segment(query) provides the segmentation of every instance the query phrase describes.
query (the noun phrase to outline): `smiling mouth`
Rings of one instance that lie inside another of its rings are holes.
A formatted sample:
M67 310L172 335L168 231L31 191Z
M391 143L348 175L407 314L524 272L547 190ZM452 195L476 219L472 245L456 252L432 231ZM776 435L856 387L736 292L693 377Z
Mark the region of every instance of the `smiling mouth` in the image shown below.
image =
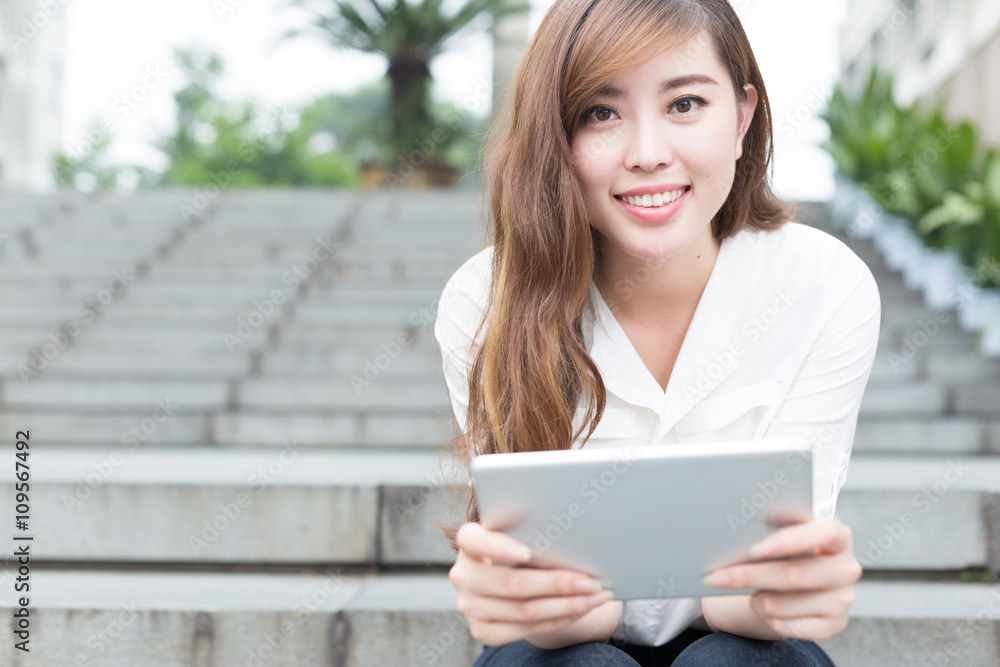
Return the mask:
M689 191L692 186L685 186L684 188L669 192L650 194L638 196L630 196L614 195L615 198L631 205L646 208L657 208L665 206L675 201Z

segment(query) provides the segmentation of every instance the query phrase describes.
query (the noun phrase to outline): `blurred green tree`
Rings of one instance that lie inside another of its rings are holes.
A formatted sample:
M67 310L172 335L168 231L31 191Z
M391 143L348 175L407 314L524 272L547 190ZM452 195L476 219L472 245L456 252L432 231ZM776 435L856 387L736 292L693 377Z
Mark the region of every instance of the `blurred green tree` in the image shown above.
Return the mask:
M351 159L324 135L325 104L316 100L299 109L264 111L252 100L234 104L221 101L213 90L224 69L218 55L187 49L175 51L175 58L187 84L174 95L177 108L177 126L174 134L160 141L158 147L170 160L161 182L165 185L198 185L213 182L244 186L286 185L297 186L348 186L356 184L359 177Z
M427 163L439 163L453 141L461 134L458 123L436 117L430 103L431 61L451 44L452 39L484 15L496 18L529 10L528 3L518 4L511 0L467 0L451 13L442 11L443 0L357 0L288 0L291 6L305 9L312 14L310 26L287 31L286 38L315 34L336 46L382 55L388 60L386 76L391 86L390 101L391 139L382 163L389 169L397 168L396 162L416 149L424 152ZM429 142L433 143L433 154L425 148Z

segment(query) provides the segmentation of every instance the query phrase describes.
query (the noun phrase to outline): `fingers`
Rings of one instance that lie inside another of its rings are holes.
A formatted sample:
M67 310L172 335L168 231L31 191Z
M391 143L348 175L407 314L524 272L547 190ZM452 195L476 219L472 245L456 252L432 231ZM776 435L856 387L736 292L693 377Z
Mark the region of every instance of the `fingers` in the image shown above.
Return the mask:
M860 579L862 568L852 553L843 553L836 556L821 556L768 561L736 565L718 569L706 577L705 584L720 588L742 588L778 591L814 590L835 588L852 585Z
M836 518L821 518L787 527L775 532L750 550L754 557L785 559L745 563L718 569L705 578L705 584L722 588L743 588L780 591L835 588L856 583L861 578L862 568L853 554L853 537L850 529ZM793 557L801 554L812 554L804 557Z
M468 621L472 636L487 645L500 645L535 635L549 633L563 628L610 600L612 594L597 580L586 574L562 568L516 567L526 564L531 555L522 544L504 534L471 522L462 525L456 534L459 554L448 576L458 592L458 609Z
M599 581L585 574L566 569L550 570L531 568L522 568L500 567L471 559L463 558L461 553L449 575L450 579L457 589L480 595L500 598L523 599L542 597L588 595L600 592L605 588Z
M847 627L849 620L846 615L841 617L804 617L793 619L768 619L768 625L784 639L795 638L819 642L825 641L843 632Z
M853 537L850 528L837 519L825 517L793 525L777 530L752 548L751 555L755 557L777 558L809 553L816 551L829 554L851 551L853 547Z
M582 614L577 616L529 623L515 623L484 621L473 619L469 620L470 635L487 646L498 646L523 639L529 636L558 631L568 626L580 618Z
M578 617L610 600L610 592L606 591L588 596L554 597L521 600L497 598L460 593L458 601L458 609L466 617L488 622L501 621L523 624L554 620L570 617Z
M804 617L839 617L847 614L855 599L855 586L849 586L821 591L789 592L758 592L750 597L750 605L760 615L767 618L789 620Z
M516 540L498 531L492 531L475 522L468 522L461 525L456 533L456 543L460 550L470 557L483 561L508 564L523 564L529 561L531 557L530 549Z

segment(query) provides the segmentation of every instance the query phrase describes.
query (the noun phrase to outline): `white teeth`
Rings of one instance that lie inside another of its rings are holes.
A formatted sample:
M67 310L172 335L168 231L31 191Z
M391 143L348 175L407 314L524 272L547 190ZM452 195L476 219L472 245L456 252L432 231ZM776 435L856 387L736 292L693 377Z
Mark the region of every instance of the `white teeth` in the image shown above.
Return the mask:
M646 207L658 207L672 202L679 198L685 192L684 188L670 192L656 193L651 195L633 196L623 197L630 205Z

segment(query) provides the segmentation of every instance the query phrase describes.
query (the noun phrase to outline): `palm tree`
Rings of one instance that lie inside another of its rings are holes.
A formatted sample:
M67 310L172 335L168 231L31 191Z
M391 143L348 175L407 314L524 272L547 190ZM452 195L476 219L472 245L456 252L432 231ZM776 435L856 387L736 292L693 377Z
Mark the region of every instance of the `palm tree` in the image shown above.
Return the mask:
M484 13L492 15L493 19L528 10L528 4L512 4L512 0L468 0L454 12L446 15L442 11L442 0L419 0L413 3L402 0L291 0L291 4L309 10L313 16L308 28L289 31L287 37L317 33L334 45L382 55L388 59L386 75L391 84L391 108L394 154L406 155L433 136L440 136L440 130L436 133L429 109L430 62L447 47L450 39Z

